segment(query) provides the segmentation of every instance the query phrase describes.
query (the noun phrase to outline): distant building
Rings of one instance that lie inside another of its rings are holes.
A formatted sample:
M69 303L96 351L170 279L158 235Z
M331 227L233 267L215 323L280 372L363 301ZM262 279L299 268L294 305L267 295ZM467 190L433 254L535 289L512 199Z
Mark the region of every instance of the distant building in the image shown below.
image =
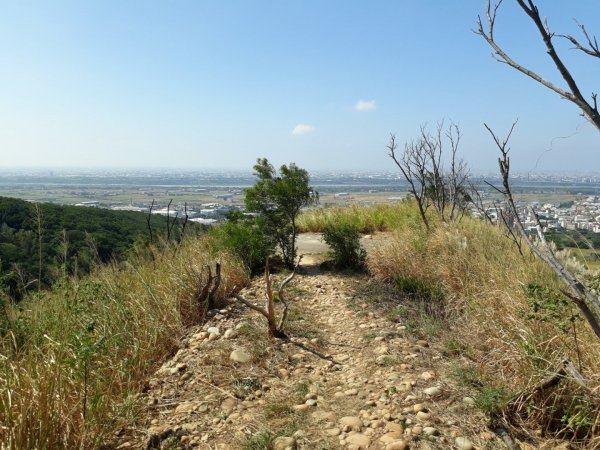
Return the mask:
M81 202L74 205L76 206L89 207L93 207L97 208L100 207L100 202L98 201L84 201L86 202Z

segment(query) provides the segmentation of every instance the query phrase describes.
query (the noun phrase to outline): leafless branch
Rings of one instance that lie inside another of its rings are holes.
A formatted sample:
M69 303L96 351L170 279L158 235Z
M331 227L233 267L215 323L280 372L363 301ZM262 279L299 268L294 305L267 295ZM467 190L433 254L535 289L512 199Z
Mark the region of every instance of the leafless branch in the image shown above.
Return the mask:
M559 35L559 36L568 40L574 45L576 49L581 51L591 56L600 58L600 48L597 41L595 36L590 36L586 30L584 25L577 22L578 27L579 27L587 41L587 47L581 44L577 39L570 35Z
M487 23L485 27L479 15L477 22L477 29L473 31L482 37L495 52L494 57L497 61L504 63L523 73L554 92L577 105L584 116L590 120L599 131L600 129L600 116L594 99L592 104L585 100L574 78L558 54L552 41L554 35L540 16L539 11L533 0L516 0L521 9L528 15L535 25L546 47L547 52L561 76L568 86L569 90L564 89L542 77L537 73L521 65L514 60L499 46L494 37L494 30L498 10L502 2L500 1L492 7L491 0L487 2ZM584 30L590 44L593 42ZM594 38L593 46L597 45ZM594 53L594 46L590 48Z

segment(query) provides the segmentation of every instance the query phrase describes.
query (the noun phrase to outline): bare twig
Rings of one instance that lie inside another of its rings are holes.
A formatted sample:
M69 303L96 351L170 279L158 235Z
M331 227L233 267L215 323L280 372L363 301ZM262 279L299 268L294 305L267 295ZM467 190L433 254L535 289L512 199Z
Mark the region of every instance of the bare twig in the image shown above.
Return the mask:
M590 36L585 28L584 24L576 23L582 32L587 41L587 47L581 44L577 39L570 35L559 35L559 36L568 40L575 46L575 48L591 56L600 58L600 48L597 41L595 36Z

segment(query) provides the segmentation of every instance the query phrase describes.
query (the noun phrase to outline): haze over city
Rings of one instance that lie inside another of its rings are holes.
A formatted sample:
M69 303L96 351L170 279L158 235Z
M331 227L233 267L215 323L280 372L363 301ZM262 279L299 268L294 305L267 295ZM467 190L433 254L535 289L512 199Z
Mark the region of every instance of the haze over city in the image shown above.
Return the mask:
M392 131L401 143L418 135L420 125L445 119L459 124L463 135L460 152L474 170L496 170L496 150L482 123L486 122L502 135L516 118L520 120L512 141L513 169L520 171L589 171L598 166L598 135L573 105L491 57L491 51L483 39L472 32L478 15L485 13L485 1L435 2L320 2L315 0L302 2L83 2L3 2L0 20L0 44L2 99L0 110L0 165L4 167L134 167L250 170L257 157L267 157L277 165L293 161L307 169L394 170L384 148ZM562 85L532 25L513 2L507 2L500 8L495 38L517 60ZM597 1L547 2L541 5L552 30L558 33L578 34L576 19L583 23L600 12ZM575 74L588 99L600 74L594 62L558 39L559 50Z

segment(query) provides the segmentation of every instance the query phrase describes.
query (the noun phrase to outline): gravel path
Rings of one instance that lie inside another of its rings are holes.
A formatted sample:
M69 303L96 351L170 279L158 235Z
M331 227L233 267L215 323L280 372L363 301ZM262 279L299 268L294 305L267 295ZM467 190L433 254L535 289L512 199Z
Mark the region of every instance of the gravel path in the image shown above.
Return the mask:
M364 287L371 282L366 276L321 273L317 265L306 265L287 291L292 302L288 332L298 341L332 357L332 361L324 360L290 343L266 339L262 317L236 303L214 314L204 327L191 329L177 354L157 371L142 396L146 409L137 424L119 431L110 448L129 449L166 448L173 449L339 449L482 449L505 448L502 442L486 429L486 418L475 408L473 399L464 396L449 375L449 365L434 341L410 334L403 324L391 321L364 297ZM242 293L248 298L262 304L262 280L258 279ZM308 264L319 258L305 259ZM304 241L314 243L313 237ZM308 244L303 251L312 250Z

